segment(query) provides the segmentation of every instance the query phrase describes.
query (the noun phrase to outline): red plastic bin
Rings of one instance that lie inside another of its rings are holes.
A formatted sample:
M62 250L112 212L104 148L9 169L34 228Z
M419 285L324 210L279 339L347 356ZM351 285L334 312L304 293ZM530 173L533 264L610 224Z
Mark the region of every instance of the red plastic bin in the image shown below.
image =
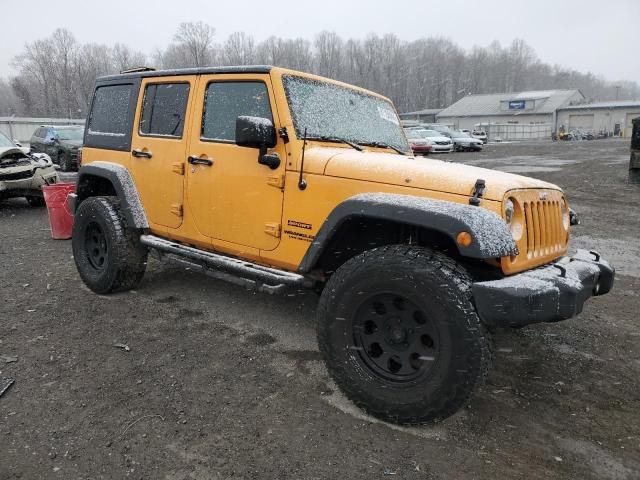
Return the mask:
M69 210L67 203L67 198L69 194L75 192L76 183L66 183L62 182L51 185L44 185L42 189L48 212L51 235L53 239L70 239L72 235L72 231L74 216Z

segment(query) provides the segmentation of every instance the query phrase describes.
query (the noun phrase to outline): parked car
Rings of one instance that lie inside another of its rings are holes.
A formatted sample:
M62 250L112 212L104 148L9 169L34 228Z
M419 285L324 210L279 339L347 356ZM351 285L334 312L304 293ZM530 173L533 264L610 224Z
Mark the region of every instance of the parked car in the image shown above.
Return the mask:
M0 132L0 199L20 197L25 197L31 206L44 206L44 201L42 191L42 186L59 182L58 175L48 155L41 153L30 153Z
M413 157L392 102L379 94L315 75L269 66L227 66L111 75L96 80L76 193L67 197L70 210L75 213L72 242L73 260L83 281L94 293L103 294L134 289L142 281L149 255L259 291L278 293L310 289L321 292L316 312L317 341L329 374L355 404L383 420L416 425L444 419L464 406L476 386L486 377L492 356L490 327L515 327L574 318L589 297L608 293L614 282L615 271L598 253L582 250L569 258L570 210L562 188L543 181L479 167L439 161L418 161ZM154 275L171 276L174 270L154 271ZM206 284L214 295L217 283ZM152 292L151 281L142 287Z
M471 136L478 139L482 141L483 144L486 144L488 140L488 136L486 132L482 130L474 130L471 132Z
M405 132L413 153L417 155L428 155L432 151L433 147L432 142L427 138L426 138L417 131L415 130L406 130Z
M432 146L431 153L448 153L452 152L454 147L451 139L445 135L440 132L434 130L420 129L409 129L406 131L410 131L431 142Z
M483 142L480 140L473 137L469 134L462 131L454 130L449 133L450 137L453 142L454 146L454 150L459 151L478 151L482 150Z
M78 170L78 158L84 135L84 127L80 126L47 126L43 125L36 129L30 140L30 146L31 152L38 153L45 153L50 156L53 162L59 165L62 171Z

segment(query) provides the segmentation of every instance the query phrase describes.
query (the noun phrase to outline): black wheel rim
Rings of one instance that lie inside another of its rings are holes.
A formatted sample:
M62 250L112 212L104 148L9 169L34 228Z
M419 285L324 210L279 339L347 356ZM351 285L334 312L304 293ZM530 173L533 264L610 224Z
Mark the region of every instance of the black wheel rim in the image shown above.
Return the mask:
M394 383L405 383L427 374L435 367L440 355L440 338L437 326L415 302L402 295L394 293L378 293L365 300L357 310L352 324L353 328L354 345L366 367L379 378Z
M88 263L96 270L103 270L107 264L109 251L106 238L100 226L96 222L91 222L85 230L85 247Z

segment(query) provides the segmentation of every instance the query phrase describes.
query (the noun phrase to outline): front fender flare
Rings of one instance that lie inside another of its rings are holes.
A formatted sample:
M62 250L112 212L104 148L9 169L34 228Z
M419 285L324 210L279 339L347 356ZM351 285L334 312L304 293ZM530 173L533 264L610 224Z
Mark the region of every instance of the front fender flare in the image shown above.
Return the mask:
M73 200L74 205L73 209L74 213L77 208L83 200L95 194L92 190L92 178L101 178L107 180L112 184L117 195L121 203L121 210L129 226L138 229L149 229L148 221L134 182L130 173L126 168L119 164L105 161L95 161L91 163L83 166L79 170L75 196Z
M330 214L321 227L300 264L298 271L304 273L311 271L321 256L332 237L345 221L358 217L380 219L435 230L451 238L462 256L477 259L490 259L518 254L518 249L506 224L500 216L484 208L451 202L397 194L375 193L367 193L353 196L340 203ZM467 247L456 244L456 236L462 231L470 232L474 241Z

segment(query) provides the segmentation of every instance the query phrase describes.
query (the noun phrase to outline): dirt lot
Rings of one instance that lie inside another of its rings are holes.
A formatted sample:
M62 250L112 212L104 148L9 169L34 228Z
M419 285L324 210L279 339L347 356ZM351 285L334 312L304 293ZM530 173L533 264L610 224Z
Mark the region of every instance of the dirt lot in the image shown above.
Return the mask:
M243 479L292 478L317 479L393 478L412 479L636 479L640 478L640 218L640 186L626 185L628 142L605 140L589 142L492 145L480 153L462 153L439 158L525 174L554 182L565 188L583 223L574 229L574 246L592 246L615 263L619 273L613 293L590 301L580 319L497 334L495 365L486 385L475 394L467 409L433 427L403 428L369 419L343 398L329 379L316 346L314 329L315 293L273 298L152 261L138 291L110 296L92 295L79 280L71 256L70 242L50 240L45 212L17 200L0 203L0 377L14 377L16 382L0 399L0 479L74 478ZM130 351L113 346L117 343L129 346Z

